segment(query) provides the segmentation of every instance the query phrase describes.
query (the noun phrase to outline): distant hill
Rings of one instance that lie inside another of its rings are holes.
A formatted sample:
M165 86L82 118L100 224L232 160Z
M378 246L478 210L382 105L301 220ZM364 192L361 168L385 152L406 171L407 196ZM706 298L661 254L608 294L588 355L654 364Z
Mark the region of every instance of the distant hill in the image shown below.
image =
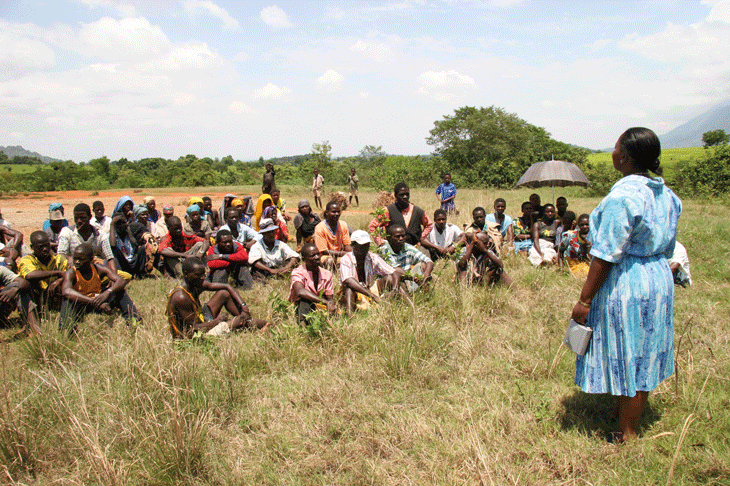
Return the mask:
M61 161L61 160L46 156L44 156L36 152L32 152L25 149L21 146L8 146L6 147L0 146L0 151L4 152L7 156L7 157L11 159L16 156L26 156L38 158L44 163L47 164L53 162Z
M730 133L730 100L726 100L713 108L665 134L660 136L662 148L673 148L696 147L703 146L702 136L705 132L713 130L723 129L726 133Z

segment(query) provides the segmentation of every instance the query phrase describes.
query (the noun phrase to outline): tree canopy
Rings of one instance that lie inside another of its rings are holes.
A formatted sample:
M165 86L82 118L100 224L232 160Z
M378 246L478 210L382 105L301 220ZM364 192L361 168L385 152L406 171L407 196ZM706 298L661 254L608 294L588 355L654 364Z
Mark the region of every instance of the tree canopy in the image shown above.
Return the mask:
M459 175L461 180L468 185L507 187L514 185L520 176L532 163L553 158L578 163L585 163L587 150L552 139L546 129L532 125L521 119L516 115L494 106L478 108L466 106L455 110L455 114L435 122L426 143L435 146L435 153L443 159L448 170Z
M710 131L704 133L702 137L703 142L705 147L720 145L726 145L730 140L730 135L726 134L725 130L720 129L716 130Z

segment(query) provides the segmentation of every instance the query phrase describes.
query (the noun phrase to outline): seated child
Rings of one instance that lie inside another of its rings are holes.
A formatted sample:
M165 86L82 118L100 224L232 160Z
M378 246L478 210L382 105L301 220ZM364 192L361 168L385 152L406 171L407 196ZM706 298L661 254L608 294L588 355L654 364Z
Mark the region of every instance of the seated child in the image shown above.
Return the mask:
M429 251L430 256L433 261L440 259L453 254L456 250L456 246L465 243L465 235L456 225L447 222L447 212L442 209L437 209L434 213L434 225L427 237L421 240L422 247Z
M504 266L501 260L494 251L494 244L487 233L480 231L471 237L464 253L457 265L458 274L462 281L466 283L486 283L491 285L500 282L502 282L510 288L514 284L512 280L504 270Z
M573 275L577 277L583 278L587 277L590 264L592 258L590 254L591 243L586 240L589 230L589 214L582 214L578 217L577 224L577 229L563 232L560 243L558 253L560 267L563 268L563 261L567 262L568 268ZM567 210L566 214L571 212Z
M128 324L134 319L137 323L142 324L142 318L131 299L124 289L127 281L106 266L93 263L94 253L91 245L84 243L75 248L73 256L74 260L73 267L68 270L64 276L62 293L64 298L61 307L59 321L59 330L71 326L70 331L75 332L75 322L91 312L112 315L112 309L118 309ZM107 280L109 284L105 289L102 283L103 278Z

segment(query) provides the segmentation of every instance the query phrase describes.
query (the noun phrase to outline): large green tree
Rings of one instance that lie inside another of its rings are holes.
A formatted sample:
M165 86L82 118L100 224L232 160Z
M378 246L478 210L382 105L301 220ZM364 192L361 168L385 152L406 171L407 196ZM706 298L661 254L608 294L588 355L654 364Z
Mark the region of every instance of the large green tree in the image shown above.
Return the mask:
M532 163L553 158L579 163L586 159L585 151L552 139L544 129L530 124L516 115L494 106L478 108L466 106L456 110L453 116L444 116L443 120L435 121L435 126L430 132L427 143L435 147L435 153L441 156L449 170L459 175L461 180L470 185L480 185L506 187L514 185L519 177Z
M702 137L703 142L705 147L713 146L718 145L726 145L730 140L730 135L726 134L725 130L719 129L717 130L709 131L704 133Z

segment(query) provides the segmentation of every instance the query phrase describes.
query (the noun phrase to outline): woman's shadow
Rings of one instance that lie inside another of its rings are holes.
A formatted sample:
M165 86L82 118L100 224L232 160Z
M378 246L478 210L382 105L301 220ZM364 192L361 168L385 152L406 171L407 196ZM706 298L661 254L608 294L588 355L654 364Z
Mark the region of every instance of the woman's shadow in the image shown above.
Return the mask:
M616 410L616 398L608 394L591 394L585 393L576 388L571 394L565 396L561 401L562 409L558 414L558 420L563 430L571 430L575 429L584 434L591 436L599 436L609 438L613 432L618 431L618 420ZM649 428L661 418L660 412L648 402L646 407L642 414L639 426L639 434L642 429Z

